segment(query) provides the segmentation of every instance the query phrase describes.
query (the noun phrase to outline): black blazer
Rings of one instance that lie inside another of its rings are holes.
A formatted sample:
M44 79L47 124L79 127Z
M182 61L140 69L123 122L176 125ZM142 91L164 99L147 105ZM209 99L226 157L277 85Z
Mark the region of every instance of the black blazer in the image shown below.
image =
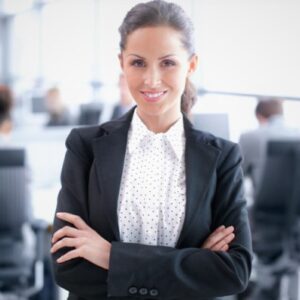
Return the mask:
M240 165L241 157L239 149L236 144L215 137L211 135L194 129L188 120L184 117L186 140L185 160L186 164L186 186L187 200L185 221L176 247L154 246L120 242L117 217L117 202L127 141L127 136L133 113L133 109L119 120L109 122L99 126L73 129L66 141L67 150L61 175L62 187L58 197L57 211L64 211L79 215L104 238L113 243L112 247L109 272L83 259L78 258L58 265L55 260L69 249L63 249L53 255L54 272L57 283L70 292L68 300L135 299L176 299L181 300L214 299L219 296L240 293L246 286L251 272L251 243L249 226L243 187L243 177ZM214 229L222 224L235 226L235 237L228 252L215 252L200 248L203 242ZM66 224L55 217L54 224L54 232Z

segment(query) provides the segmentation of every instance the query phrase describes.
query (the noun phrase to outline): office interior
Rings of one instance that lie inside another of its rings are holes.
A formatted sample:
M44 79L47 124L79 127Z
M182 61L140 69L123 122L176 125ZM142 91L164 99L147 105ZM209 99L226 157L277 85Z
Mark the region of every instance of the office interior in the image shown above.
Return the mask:
M60 185L60 173L65 153L65 140L71 129L85 124L79 120L86 106L97 112L92 121L87 119L86 124L99 124L110 120L114 106L119 100L119 91L118 82L121 71L118 60L119 46L119 38L118 29L126 12L139 1L133 0L0 0L0 84L8 85L14 93L14 105L12 113L13 129L10 139L12 144L25 149L26 155L26 162L30 168L30 199L34 218L42 220L47 232L46 239L50 237L50 232ZM241 134L259 127L254 112L258 97L276 97L284 99L284 119L288 126L300 130L300 21L299 17L300 1L296 0L178 0L173 2L179 4L187 11L195 25L195 36L197 51L199 58L199 67L192 79L198 91L198 99L192 110L191 118L197 128L207 131L237 143ZM53 87L57 87L73 121L65 126L47 126L49 116L45 102L46 91ZM246 194L249 208L253 203L253 196L250 179L245 178ZM55 300L67 300L67 292L58 287ZM288 277L287 275L282 284L281 300L289 299L285 287ZM223 299L242 299L234 295Z

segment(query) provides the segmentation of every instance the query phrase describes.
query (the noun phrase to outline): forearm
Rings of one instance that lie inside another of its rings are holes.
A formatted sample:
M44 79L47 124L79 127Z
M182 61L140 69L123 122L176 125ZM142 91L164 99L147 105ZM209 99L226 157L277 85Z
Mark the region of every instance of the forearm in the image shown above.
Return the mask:
M250 274L251 264L251 254L244 248L235 246L228 252L214 252L210 250L194 248L178 249L156 246L151 246L114 242L112 248L110 263L110 269L108 275L108 294L115 297L122 297L129 296L129 289L132 285L138 289L144 287L149 291L156 288L160 297L164 299L179 299L223 296L238 293L245 289Z

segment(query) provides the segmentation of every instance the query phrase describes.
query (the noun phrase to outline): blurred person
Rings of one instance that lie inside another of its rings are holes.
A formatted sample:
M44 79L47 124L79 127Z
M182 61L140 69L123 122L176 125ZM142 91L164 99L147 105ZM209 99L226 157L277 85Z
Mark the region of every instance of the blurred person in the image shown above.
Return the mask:
M13 97L13 93L9 87L4 85L0 85L0 147L11 148L20 148L20 146L10 139L13 129L13 124L12 120L11 113L13 106L14 101ZM44 264L44 285L41 291L36 294L29 299L32 300L58 300L57 291L57 287L54 282L52 273L51 266L49 259L49 255L48 251L45 251ZM30 225L26 223L22 226L21 231L22 240L24 252L19 254L21 259L28 260L32 260L35 254L36 241L36 237ZM30 187L31 176L30 175L30 166L28 166L26 162L28 185ZM49 241L45 241L45 246L48 245ZM28 209L32 212L32 206ZM2 208L0 202L0 210ZM31 194L31 191L28 193ZM1 182L0 187L1 189Z
M251 240L244 194L240 152L238 145L194 129L186 116L186 102L195 101L190 92L190 77L196 69L198 60L194 47L192 22L181 7L171 2L156 0L135 5L127 14L119 30L121 35L119 61L130 91L137 105L121 118L98 126L79 128L72 130L66 141L67 150L62 170L61 187L58 198L51 249L55 274L58 284L69 291L69 299L75 300L108 299L214 299L226 295L235 294L246 288L251 269Z
M49 115L49 119L46 125L47 126L65 126L72 125L72 119L69 111L65 106L61 97L61 95L60 91L57 87L53 87L48 90L45 97L46 107L47 110Z
M3 85L0 85L0 144L3 144L3 142L8 140L13 126L12 124L11 111L13 104L13 98L11 90L7 86Z
M257 129L242 134L239 141L244 159L242 165L244 174L250 178L252 182L253 205L249 208L252 226L252 230L254 245L254 249L261 247L261 241L257 241L255 237L259 237L267 230L276 230L269 221L272 216L268 216L268 226L265 221L255 216L260 215L266 215L269 213L262 211L263 207L258 210L255 204L255 199L261 184L265 163L267 159L267 149L268 141L273 140L281 140L300 139L300 134L299 130L288 127L285 123L284 116L283 99L275 98L269 98L259 99L255 109L255 113L259 126ZM245 296L238 299L265 300L280 300L280 287L282 287L281 280L287 265L290 263L285 260L283 255L283 249L278 249L279 251L275 250L263 256L258 252L254 251L257 255L257 260L255 266L256 279L250 286L251 290L246 291ZM289 269L289 278L297 278L297 270ZM278 242L280 238L280 232L278 232ZM276 236L276 233L272 235Z
M250 177L253 184L254 197L260 183L266 156L267 144L269 140L276 139L287 139L299 137L299 131L295 129L287 127L284 119L283 100L278 98L266 98L259 100L255 109L255 115L259 124L259 128L252 130L241 135L239 141L244 159L242 165L243 170L245 175Z
M120 98L118 103L114 106L111 118L111 120L117 119L122 116L132 108L135 102L129 90L124 74L120 74L118 86L119 86Z

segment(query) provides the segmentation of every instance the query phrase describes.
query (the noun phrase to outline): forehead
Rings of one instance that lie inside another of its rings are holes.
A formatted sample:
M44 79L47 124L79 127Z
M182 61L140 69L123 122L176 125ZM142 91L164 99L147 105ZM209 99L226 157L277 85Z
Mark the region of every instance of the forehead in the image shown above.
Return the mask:
M182 40L182 34L178 31L170 27L166 26L157 26L155 27L148 27L136 29L136 30L129 34L127 38L125 52L129 53L138 54L142 56L146 54L149 55L159 56L173 54L178 55L187 54L187 52L183 45Z

